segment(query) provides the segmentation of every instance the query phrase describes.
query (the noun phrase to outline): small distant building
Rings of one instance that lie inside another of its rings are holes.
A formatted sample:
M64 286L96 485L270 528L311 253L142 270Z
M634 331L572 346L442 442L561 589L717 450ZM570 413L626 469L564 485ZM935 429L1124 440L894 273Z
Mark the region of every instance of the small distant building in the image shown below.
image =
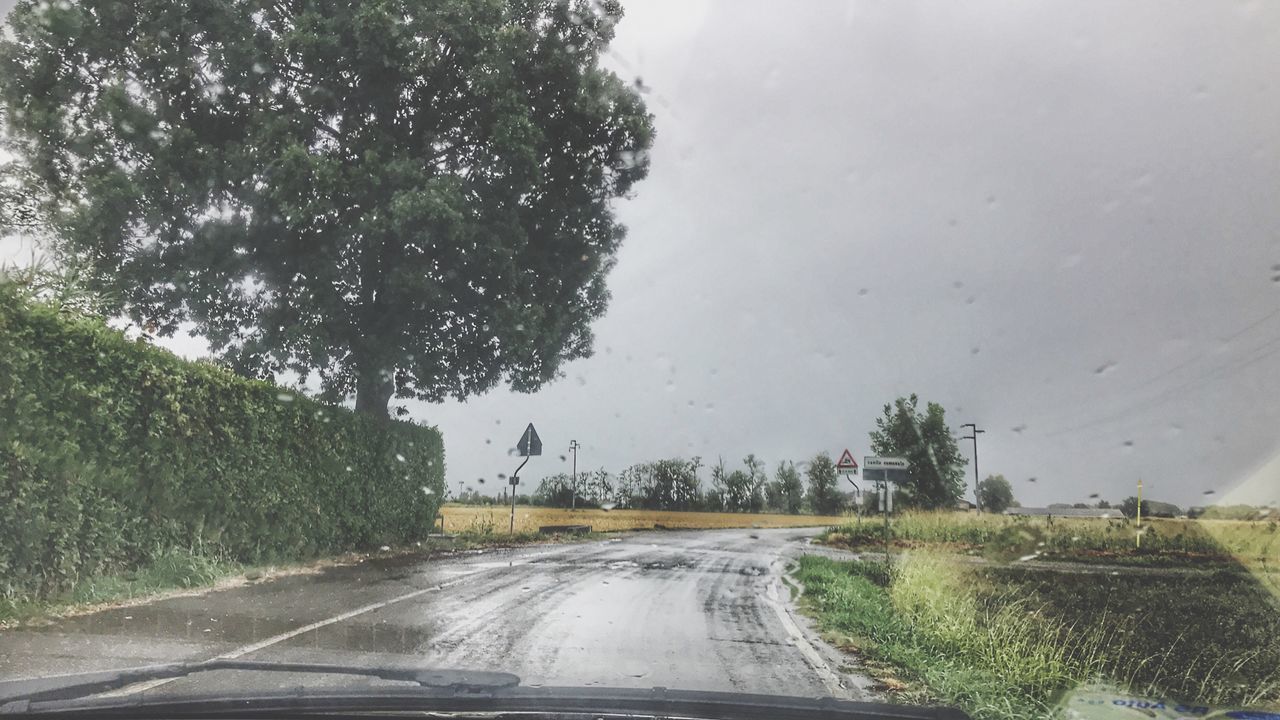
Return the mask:
M1118 509L1114 508L1107 509L1091 508L1076 508L1068 506L1042 508L1028 507L1010 508L1005 511L1005 515L1016 516L1035 516L1081 518L1110 519L1120 519L1124 517L1123 513Z
M963 499L957 501L954 506L954 510L959 511L975 511L977 506L973 503Z

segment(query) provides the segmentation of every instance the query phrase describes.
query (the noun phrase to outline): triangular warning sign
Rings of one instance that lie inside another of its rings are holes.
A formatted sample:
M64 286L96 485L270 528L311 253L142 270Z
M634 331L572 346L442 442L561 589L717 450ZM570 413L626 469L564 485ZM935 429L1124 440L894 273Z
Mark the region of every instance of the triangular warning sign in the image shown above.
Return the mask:
M857 470L858 466L854 458L849 450L845 449L840 457L836 467L840 470Z

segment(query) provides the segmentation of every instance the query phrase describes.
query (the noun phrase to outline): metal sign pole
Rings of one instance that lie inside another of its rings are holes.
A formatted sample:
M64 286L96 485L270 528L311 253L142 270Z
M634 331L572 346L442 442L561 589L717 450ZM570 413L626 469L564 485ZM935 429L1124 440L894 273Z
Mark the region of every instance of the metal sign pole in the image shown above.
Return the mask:
M510 481L512 495L511 504L510 534L514 534L514 523L516 500L516 489L519 482L518 473L528 461L530 457L540 455L542 448L542 443L532 423L529 424L517 445L517 450L524 460L512 475Z
M882 486L881 501L883 509L884 519L884 538L886 570L890 565L890 523L889 516L891 511L892 503L889 494L888 470L882 470Z
M860 529L861 519L861 492L859 486L852 480L852 476L846 473L845 478L854 489L854 506L857 525Z
M514 520L516 504L516 488L519 482L518 475L519 472L530 459L527 455L524 460L512 475L510 480L511 490L511 505L510 526L509 533L514 535Z
M880 508L884 515L884 525L883 534L886 569L890 566L890 516L893 506L892 490L888 472L892 470L900 472L907 471L911 466L907 459L899 457L864 457L864 474L874 469L881 473L877 486L879 497Z

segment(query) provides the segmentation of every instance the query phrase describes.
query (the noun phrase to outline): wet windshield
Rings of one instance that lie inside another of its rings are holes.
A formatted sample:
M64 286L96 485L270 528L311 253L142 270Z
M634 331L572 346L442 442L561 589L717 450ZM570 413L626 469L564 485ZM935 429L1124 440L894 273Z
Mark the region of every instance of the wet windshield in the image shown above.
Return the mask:
M1280 712L1280 385L1280 89L1273 80L1280 14L1267 3L994 4L604 0L0 1L0 629L0 682L168 663L229 661L508 672L524 687L665 688L953 707L977 718L1203 716L1218 709ZM388 676L228 667L116 681L107 699L404 685Z

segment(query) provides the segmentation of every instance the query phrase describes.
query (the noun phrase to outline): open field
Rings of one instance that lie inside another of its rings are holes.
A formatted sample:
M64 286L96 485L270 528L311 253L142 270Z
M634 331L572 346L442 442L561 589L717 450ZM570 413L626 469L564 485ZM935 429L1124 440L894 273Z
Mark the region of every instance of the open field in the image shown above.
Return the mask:
M1161 697L1198 706L1280 707L1280 614L1275 597L1249 573L1223 571L1194 576L1175 574L1077 573L1028 568L1017 564L978 567L954 561L954 555L914 550L886 573L883 563L872 561L846 563L806 555L794 575L806 590L802 601L833 643L868 660L867 667L878 668L886 687L898 689L906 702L932 700L960 706L978 720L1048 717L1068 692L1087 685L1102 685L1143 696Z
M895 517L891 524L892 539L900 547L929 547L959 552L980 552L996 559L1015 559L1033 555L1040 559L1054 559L1156 562L1162 560L1174 563L1213 561L1233 562L1253 567L1280 567L1280 521L1255 521L1160 519L1143 521L1141 549L1136 546L1137 525L1129 519L1021 518L1000 515L953 512L918 512ZM826 536L828 543L855 548L880 545L884 527L875 519L864 519L861 523L846 523Z
M603 532L640 529L653 529L657 524L669 529L682 529L810 527L833 526L848 522L849 518L834 516L692 512L633 510L616 510L607 511L595 509L573 510L524 506L517 506L515 528L517 532L536 532L541 525L589 524L594 532ZM470 506L447 504L442 509L446 533L478 534L507 533L510 521L510 508L499 506Z
M807 606L842 647L884 664L885 672L911 682L911 692L961 706L976 718L1043 717L1070 690L1099 681L1121 691L1203 705L1280 705L1280 549L1280 522L1162 519L1143 522L1141 549L1136 545L1137 524L1127 519L1022 518L971 513L919 512L893 518L891 538L899 556L891 571L877 561L844 563L806 556L795 576L805 585ZM823 536L826 543L857 549L880 549L883 525L866 519L832 529ZM973 554L987 558L986 565L958 561ZM1062 564L1031 563L1027 560L1070 561Z

